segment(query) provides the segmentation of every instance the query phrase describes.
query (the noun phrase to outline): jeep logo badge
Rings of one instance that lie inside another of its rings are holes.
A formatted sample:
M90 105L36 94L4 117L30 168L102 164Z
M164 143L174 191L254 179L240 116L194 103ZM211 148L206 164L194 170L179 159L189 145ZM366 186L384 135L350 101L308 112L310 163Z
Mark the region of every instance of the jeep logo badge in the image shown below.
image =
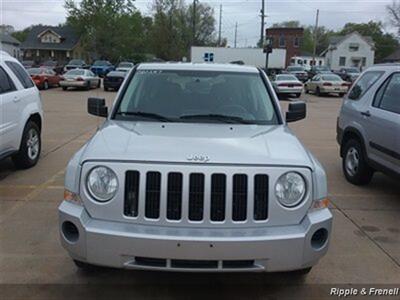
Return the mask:
M209 156L203 155L189 155L187 158L188 161L200 162L204 162L204 163L209 161L210 160Z

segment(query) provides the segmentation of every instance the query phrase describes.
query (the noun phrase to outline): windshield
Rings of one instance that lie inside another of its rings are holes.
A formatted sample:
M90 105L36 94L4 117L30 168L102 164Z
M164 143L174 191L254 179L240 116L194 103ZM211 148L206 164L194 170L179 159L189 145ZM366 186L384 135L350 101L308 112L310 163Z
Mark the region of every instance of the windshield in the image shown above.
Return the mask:
M74 69L76 70L71 70L64 74L67 76L83 75L84 75L85 70L84 72L84 70L80 70Z
M280 75L276 76L276 81L285 81L283 80L290 81L297 81L297 78L295 76L289 75Z
M73 61L72 59L69 63L69 65L83 65L84 63L84 61L75 59Z
M118 67L126 68L130 68L133 67L133 63L125 62L123 62L119 64Z
M132 79L116 111L115 118L125 120L140 120L151 121L155 119L174 122L240 123L265 124L279 124L275 109L266 87L259 73L237 73L231 72L197 71L153 70L138 70Z
M42 73L43 71L42 69L38 68L30 68L32 69L28 69L28 73L31 75L38 75Z
M56 66L57 64L57 62L53 61L47 61L42 64L45 66Z
M346 70L346 72L351 73L360 73L358 69L356 68L349 68L344 70Z
M304 68L302 67L289 67L288 66L287 71L292 72L303 72L304 70Z
M319 66L314 68L316 69L314 70L319 71L326 71L326 72L331 70L327 67L325 66Z
M95 61L93 65L95 66L99 66L108 65L109 63L108 61L100 60L99 61Z
M327 81L342 81L342 80L339 76L335 75L324 75L323 77L322 75L322 80Z

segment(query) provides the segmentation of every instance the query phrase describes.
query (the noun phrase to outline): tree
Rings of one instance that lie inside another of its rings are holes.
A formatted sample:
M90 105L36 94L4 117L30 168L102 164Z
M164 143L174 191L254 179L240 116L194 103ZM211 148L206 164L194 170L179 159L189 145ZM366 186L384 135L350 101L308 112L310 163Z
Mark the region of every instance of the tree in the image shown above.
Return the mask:
M374 42L376 50L375 51L375 59L378 63L380 61L395 51L399 45L398 41L396 39L393 35L384 32L383 23L371 21L367 23L358 23L360 24L353 23L349 23L345 24L344 28L338 33L341 35L346 35L355 31L359 33L364 36L370 36Z
M66 0L65 5L67 12L67 24L73 26L77 32L81 37L81 41L84 49L90 53L93 59L104 58L117 61L123 58L130 58L131 54L137 52L143 52L145 47L144 43L146 31L143 26L145 23L139 11L135 9L132 0L83 0L78 4L72 0Z
M32 29L32 26L30 26L24 29L19 31L15 31L11 33L11 37L12 36L18 40L18 41L23 42L25 41L29 33Z
M387 11L390 19L390 23L397 29L397 34L399 38L400 36L400 1L397 1L393 0L392 4L386 6Z

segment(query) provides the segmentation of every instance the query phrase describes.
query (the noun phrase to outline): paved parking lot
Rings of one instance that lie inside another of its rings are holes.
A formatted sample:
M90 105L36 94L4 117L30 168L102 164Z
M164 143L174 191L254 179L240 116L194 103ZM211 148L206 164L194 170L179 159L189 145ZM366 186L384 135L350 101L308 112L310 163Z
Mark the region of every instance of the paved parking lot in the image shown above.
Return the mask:
M267 283L294 283L297 279L285 274L185 274L126 271L105 269L89 274L78 271L59 243L57 219L57 208L63 196L63 183L64 169L70 157L92 134L101 120L86 113L86 101L88 96L103 96L110 104L115 96L114 92L104 92L100 89L88 91L69 91L65 92L58 88L42 92L45 115L43 138L43 153L39 164L33 169L22 171L15 170L9 159L0 161L0 283L123 283L154 287L143 289L143 296L153 296L159 291L168 290L168 285L229 284L252 283L252 289L261 289ZM304 96L308 103L308 116L306 120L291 125L302 141L320 160L328 172L329 196L333 203L334 229L328 254L311 272L303 281L306 283L343 284L354 284L385 283L400 284L400 193L399 182L380 174L375 175L372 183L366 187L356 187L347 183L342 175L335 135L336 118L342 100L336 97L318 98L314 96ZM281 102L285 107L287 102ZM139 287L137 293L142 291Z

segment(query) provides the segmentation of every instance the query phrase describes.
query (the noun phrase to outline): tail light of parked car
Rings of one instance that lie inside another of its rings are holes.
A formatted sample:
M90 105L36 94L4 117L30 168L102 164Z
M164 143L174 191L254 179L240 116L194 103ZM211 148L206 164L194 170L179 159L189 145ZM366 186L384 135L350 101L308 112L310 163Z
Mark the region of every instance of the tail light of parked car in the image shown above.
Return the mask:
M347 82L343 83L342 82L342 86L350 87L351 85L351 83Z
M322 86L332 86L332 83L328 82L326 82L322 84L324 85Z

